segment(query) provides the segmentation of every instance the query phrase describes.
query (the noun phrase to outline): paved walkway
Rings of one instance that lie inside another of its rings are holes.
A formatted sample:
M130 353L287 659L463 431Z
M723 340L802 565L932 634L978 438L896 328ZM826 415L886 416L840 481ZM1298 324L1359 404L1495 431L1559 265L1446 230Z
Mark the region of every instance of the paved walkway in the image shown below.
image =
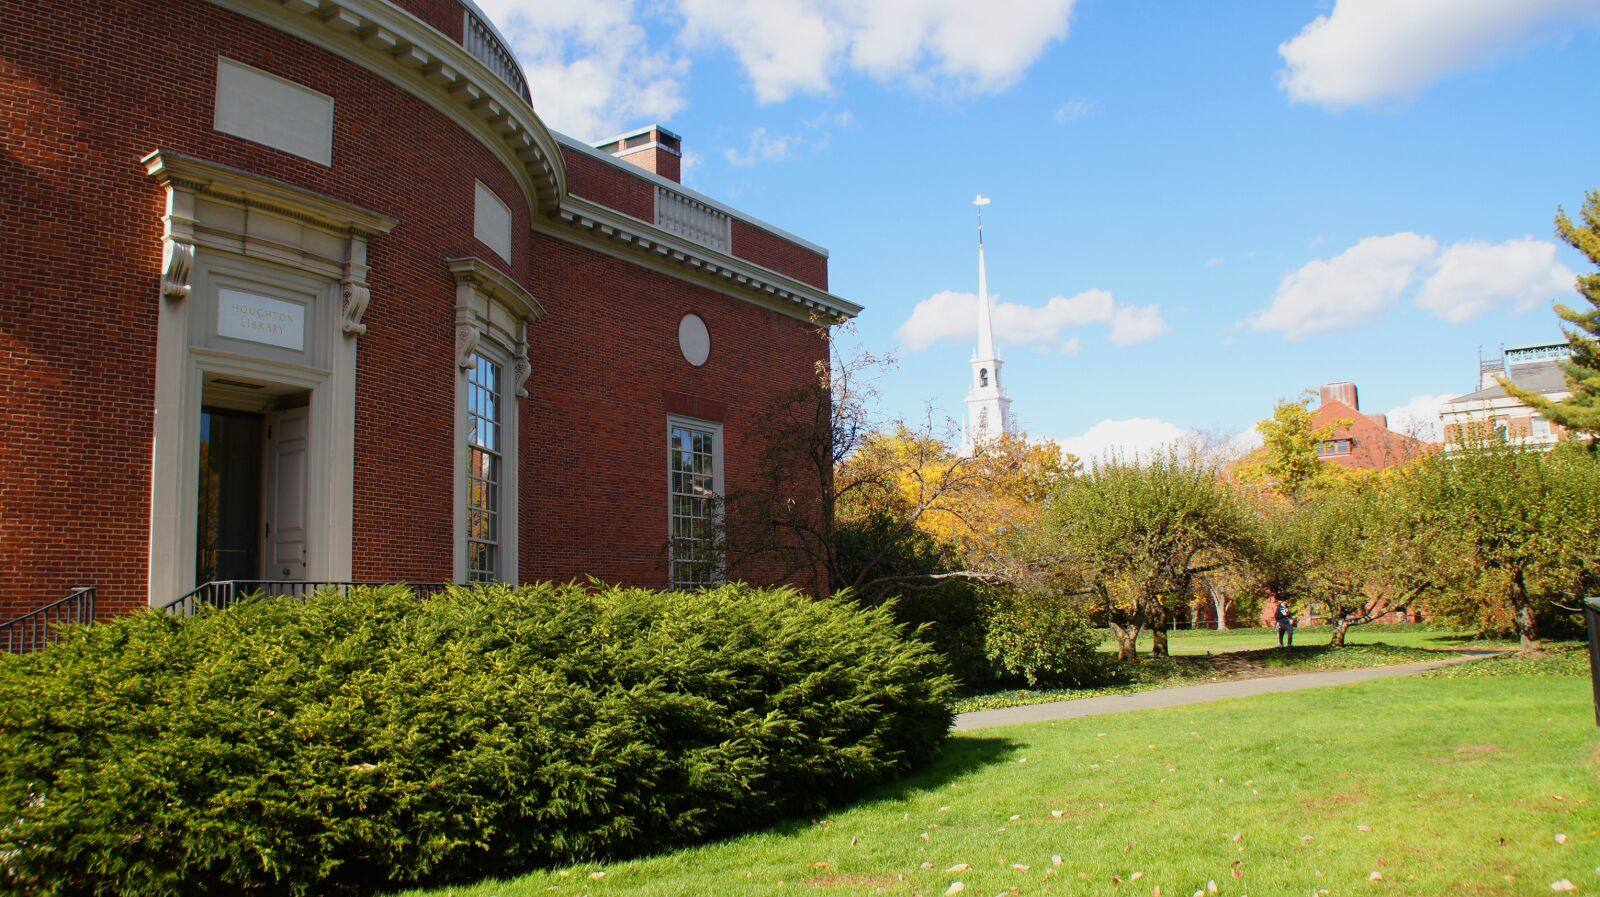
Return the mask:
M960 714L955 718L954 731L964 731L1190 705L1241 697L1311 688L1345 685L1398 676L1406 676L1502 653L1495 650L1469 650L1449 659L1382 667L1297 674L1227 681L1128 694L1038 704Z

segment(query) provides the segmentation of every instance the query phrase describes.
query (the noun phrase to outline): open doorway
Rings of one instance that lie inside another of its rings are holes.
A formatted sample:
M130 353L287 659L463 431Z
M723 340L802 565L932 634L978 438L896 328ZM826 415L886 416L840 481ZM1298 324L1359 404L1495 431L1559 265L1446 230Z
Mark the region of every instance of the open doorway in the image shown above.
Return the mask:
M208 382L201 412L196 543L196 583L223 580L304 581L308 546L307 506L309 438L309 393L304 391L272 395L268 386L226 380Z

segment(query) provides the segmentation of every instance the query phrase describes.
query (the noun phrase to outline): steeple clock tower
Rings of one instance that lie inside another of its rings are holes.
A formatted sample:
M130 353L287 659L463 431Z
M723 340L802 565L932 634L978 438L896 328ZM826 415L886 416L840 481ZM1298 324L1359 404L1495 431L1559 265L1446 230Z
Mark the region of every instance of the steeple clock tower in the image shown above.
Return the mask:
M978 266L979 284L978 307L978 343L971 361L971 382L967 396L967 421L963 431L962 455L970 456L978 445L1011 432L1010 399L1002 389L1001 372L1002 361L995 350L991 319L991 308L987 285L981 212L992 200L980 194L973 202L978 208Z

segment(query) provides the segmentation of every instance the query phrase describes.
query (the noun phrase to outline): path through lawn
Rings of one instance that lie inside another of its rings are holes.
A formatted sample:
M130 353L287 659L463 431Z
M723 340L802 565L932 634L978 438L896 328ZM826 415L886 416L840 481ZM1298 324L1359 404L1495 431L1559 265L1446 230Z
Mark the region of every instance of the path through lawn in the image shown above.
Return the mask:
M1352 627L1347 634L1347 643L1353 645L1387 644L1392 646L1444 650L1460 648L1517 647L1514 639L1480 640L1467 633L1423 624L1377 624ZM1276 628L1249 627L1219 631L1207 629L1189 630L1174 630L1169 633L1169 650L1175 655L1189 655L1269 648L1277 645ZM1302 646L1326 646L1333 630L1329 626L1300 627L1295 634L1296 644ZM1102 650L1115 652L1117 645L1108 630L1103 630ZM1138 640L1140 653L1149 653L1151 636L1146 632Z
M537 873L515 881L412 893L434 897L530 897L548 895L944 895L960 881L964 897L1041 894L1187 897L1215 882L1220 895L1549 895L1552 882L1569 879L1583 893L1600 893L1600 751L1586 679L1577 675L1478 675L1409 678L1251 698L1185 708L1002 729L954 737L942 761L901 788L823 817L719 844L642 860Z

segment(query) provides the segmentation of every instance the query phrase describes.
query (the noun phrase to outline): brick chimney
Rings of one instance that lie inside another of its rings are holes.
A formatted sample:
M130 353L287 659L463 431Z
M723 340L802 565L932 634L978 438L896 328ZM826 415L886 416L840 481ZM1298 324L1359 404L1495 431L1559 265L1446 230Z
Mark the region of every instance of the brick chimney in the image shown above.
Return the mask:
M617 136L596 144L595 148L676 183L681 183L681 137L655 123Z
M1359 404L1357 388L1353 382L1341 381L1322 386L1320 392L1320 401L1324 406L1334 401L1340 402L1359 412Z

